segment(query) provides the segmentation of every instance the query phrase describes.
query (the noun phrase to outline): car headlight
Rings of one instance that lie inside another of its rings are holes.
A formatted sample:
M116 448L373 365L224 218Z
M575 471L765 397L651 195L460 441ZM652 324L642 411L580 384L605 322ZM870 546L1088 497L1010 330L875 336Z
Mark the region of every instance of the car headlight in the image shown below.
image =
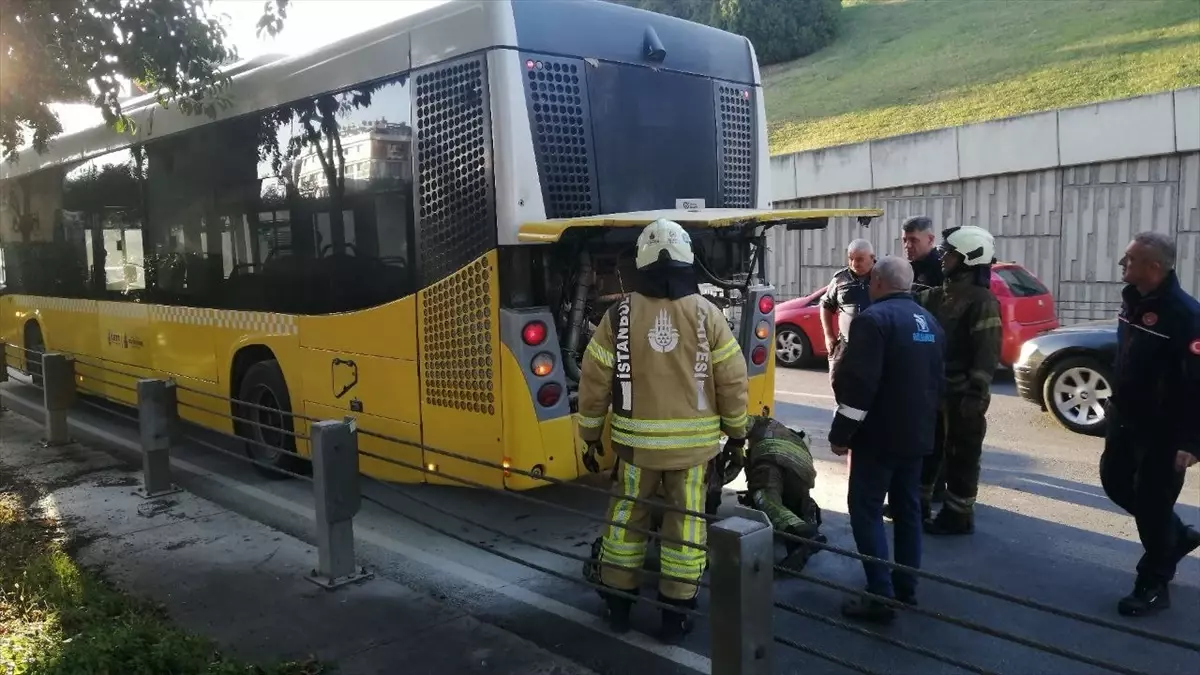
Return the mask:
M1025 362L1030 357L1037 351L1037 345L1035 341L1031 340L1027 340L1022 345L1020 349L1017 361L1019 363Z

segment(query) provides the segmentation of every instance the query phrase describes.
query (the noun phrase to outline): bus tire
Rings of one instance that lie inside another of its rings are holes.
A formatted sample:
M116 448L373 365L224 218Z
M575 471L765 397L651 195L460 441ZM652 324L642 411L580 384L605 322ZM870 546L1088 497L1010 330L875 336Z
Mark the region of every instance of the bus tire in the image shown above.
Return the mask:
M252 466L265 477L279 480L291 477L287 473L302 473L307 467L302 458L297 455L290 395L281 369L276 359L257 362L248 367L241 380L233 414L243 420L235 420L235 429L238 435L246 440L244 450L256 463ZM253 404L240 406L239 402Z
M40 325L37 321L30 321L25 324L23 337L25 362L27 370L34 385L39 387L43 385L41 355L45 353L45 344Z

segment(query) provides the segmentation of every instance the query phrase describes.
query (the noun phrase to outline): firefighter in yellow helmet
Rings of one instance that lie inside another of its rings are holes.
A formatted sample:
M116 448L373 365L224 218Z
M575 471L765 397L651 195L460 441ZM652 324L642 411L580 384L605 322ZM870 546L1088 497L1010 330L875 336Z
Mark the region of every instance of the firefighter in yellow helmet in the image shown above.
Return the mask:
M648 530L651 524L650 507L626 498L652 499L660 487L671 505L702 514L707 491L706 466L721 450L721 432L730 437L725 450L740 462L747 429L747 369L741 350L720 310L699 294L690 237L678 223L660 218L646 227L637 240L638 291L629 294L605 313L585 352L578 398L580 438L588 445L583 463L595 472L600 469L594 456L604 454L601 439L606 416L611 409L611 442L618 459L608 517L612 522ZM674 609L663 609L661 640L677 643L693 626L686 611L696 607L697 585L706 565L706 521L702 518L668 510L662 522L660 600ZM615 525L607 525L600 546L601 578L603 586L636 595L647 548L647 535ZM613 631L628 631L631 599L603 592Z

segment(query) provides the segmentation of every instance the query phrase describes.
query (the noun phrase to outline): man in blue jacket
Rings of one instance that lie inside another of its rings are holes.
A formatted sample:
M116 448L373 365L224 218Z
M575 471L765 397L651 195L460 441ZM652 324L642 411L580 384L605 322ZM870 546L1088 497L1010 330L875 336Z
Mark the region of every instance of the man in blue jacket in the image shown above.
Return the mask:
M1126 284L1118 326L1118 350L1113 393L1108 405L1108 433L1100 464L1101 483L1113 502L1133 515L1145 553L1138 564L1134 590L1117 604L1120 615L1139 616L1170 607L1168 585L1184 557L1200 546L1200 533L1183 523L1173 509L1184 482L1186 470L1200 458L1200 304L1182 289L1174 270L1176 247L1173 237L1146 231L1135 236L1120 262Z
M828 438L834 453L842 457L853 449L848 494L849 515L858 552L880 559L888 559L888 545L883 520L883 501L888 496L895 525L895 561L912 568L920 567L922 529L920 479L923 458L934 450L935 422L943 385L943 331L933 316L914 301L910 292L913 281L912 267L905 259L886 255L874 268L870 285L871 305L852 321L845 354L831 374L837 409ZM915 605L916 579L910 572L890 571L883 564L864 562L868 593ZM850 618L886 623L896 617L893 608L873 598L857 597L847 600L841 611Z

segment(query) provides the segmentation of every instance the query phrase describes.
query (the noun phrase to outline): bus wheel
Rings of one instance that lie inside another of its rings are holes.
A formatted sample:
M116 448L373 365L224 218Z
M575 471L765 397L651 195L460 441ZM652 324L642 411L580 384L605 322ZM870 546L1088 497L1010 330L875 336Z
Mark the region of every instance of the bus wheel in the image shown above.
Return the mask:
M277 361L272 359L255 363L246 371L239 388L238 401L251 405L234 404L234 415L247 421L234 420L238 435L246 439L245 453L256 462L255 469L267 478L278 479L288 478L287 474L272 470L272 468L298 474L305 468L302 459L297 455L291 404L287 386Z
M39 387L43 384L41 355L45 353L45 344L40 325L35 321L30 321L25 325L24 332L25 363L34 385Z

